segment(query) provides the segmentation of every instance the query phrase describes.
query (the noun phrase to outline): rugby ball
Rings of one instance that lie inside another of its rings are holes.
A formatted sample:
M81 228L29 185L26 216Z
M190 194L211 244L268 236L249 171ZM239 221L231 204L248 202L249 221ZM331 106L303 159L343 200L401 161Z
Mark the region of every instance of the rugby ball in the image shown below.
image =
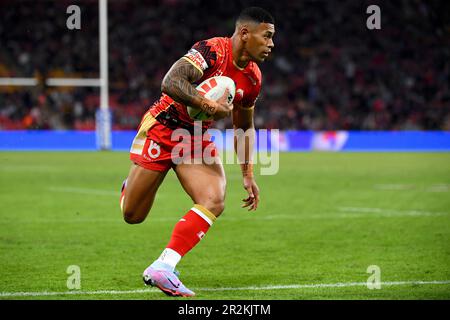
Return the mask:
M211 100L216 101L222 97L226 89L230 92L227 99L229 104L233 101L235 94L235 90L236 90L234 81L230 78L225 76L215 76L217 77L212 77L205 80L196 87L200 94L207 98ZM194 120L211 120L214 118L208 114L200 109L187 106L187 110L190 117Z

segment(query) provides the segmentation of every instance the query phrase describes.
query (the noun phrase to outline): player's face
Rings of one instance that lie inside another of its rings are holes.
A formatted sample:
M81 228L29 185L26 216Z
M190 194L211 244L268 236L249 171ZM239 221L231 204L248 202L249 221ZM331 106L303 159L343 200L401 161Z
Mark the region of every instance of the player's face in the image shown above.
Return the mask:
M249 36L247 43L247 51L253 61L258 62L256 63L262 62L268 57L271 51L274 46L273 37L275 32L275 28L273 24L265 23L261 23L250 29Z

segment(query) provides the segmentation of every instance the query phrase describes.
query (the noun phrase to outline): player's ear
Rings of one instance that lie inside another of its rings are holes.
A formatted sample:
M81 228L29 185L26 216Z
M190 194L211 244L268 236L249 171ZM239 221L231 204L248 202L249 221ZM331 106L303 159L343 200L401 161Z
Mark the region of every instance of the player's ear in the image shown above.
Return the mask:
M246 42L247 41L248 41L250 31L249 30L248 26L244 25L240 28L240 33L242 41Z

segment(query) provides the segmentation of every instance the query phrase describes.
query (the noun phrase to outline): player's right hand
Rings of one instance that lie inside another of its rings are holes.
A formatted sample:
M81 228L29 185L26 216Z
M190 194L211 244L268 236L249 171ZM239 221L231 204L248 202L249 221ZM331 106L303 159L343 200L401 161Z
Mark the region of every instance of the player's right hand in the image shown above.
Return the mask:
M215 111L213 116L214 120L217 120L230 116L233 109L233 105L227 101L228 99L229 91L230 90L226 89L222 97L215 101Z

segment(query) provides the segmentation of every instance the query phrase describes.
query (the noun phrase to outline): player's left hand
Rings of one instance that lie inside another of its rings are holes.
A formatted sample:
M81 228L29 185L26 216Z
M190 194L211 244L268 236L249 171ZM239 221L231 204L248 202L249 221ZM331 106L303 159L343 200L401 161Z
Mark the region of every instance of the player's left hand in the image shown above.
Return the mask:
M240 207L244 208L248 207L248 211L255 211L257 208L259 201L259 189L253 177L244 177L243 180L243 185L246 190L248 194L248 198L241 200L245 203Z

